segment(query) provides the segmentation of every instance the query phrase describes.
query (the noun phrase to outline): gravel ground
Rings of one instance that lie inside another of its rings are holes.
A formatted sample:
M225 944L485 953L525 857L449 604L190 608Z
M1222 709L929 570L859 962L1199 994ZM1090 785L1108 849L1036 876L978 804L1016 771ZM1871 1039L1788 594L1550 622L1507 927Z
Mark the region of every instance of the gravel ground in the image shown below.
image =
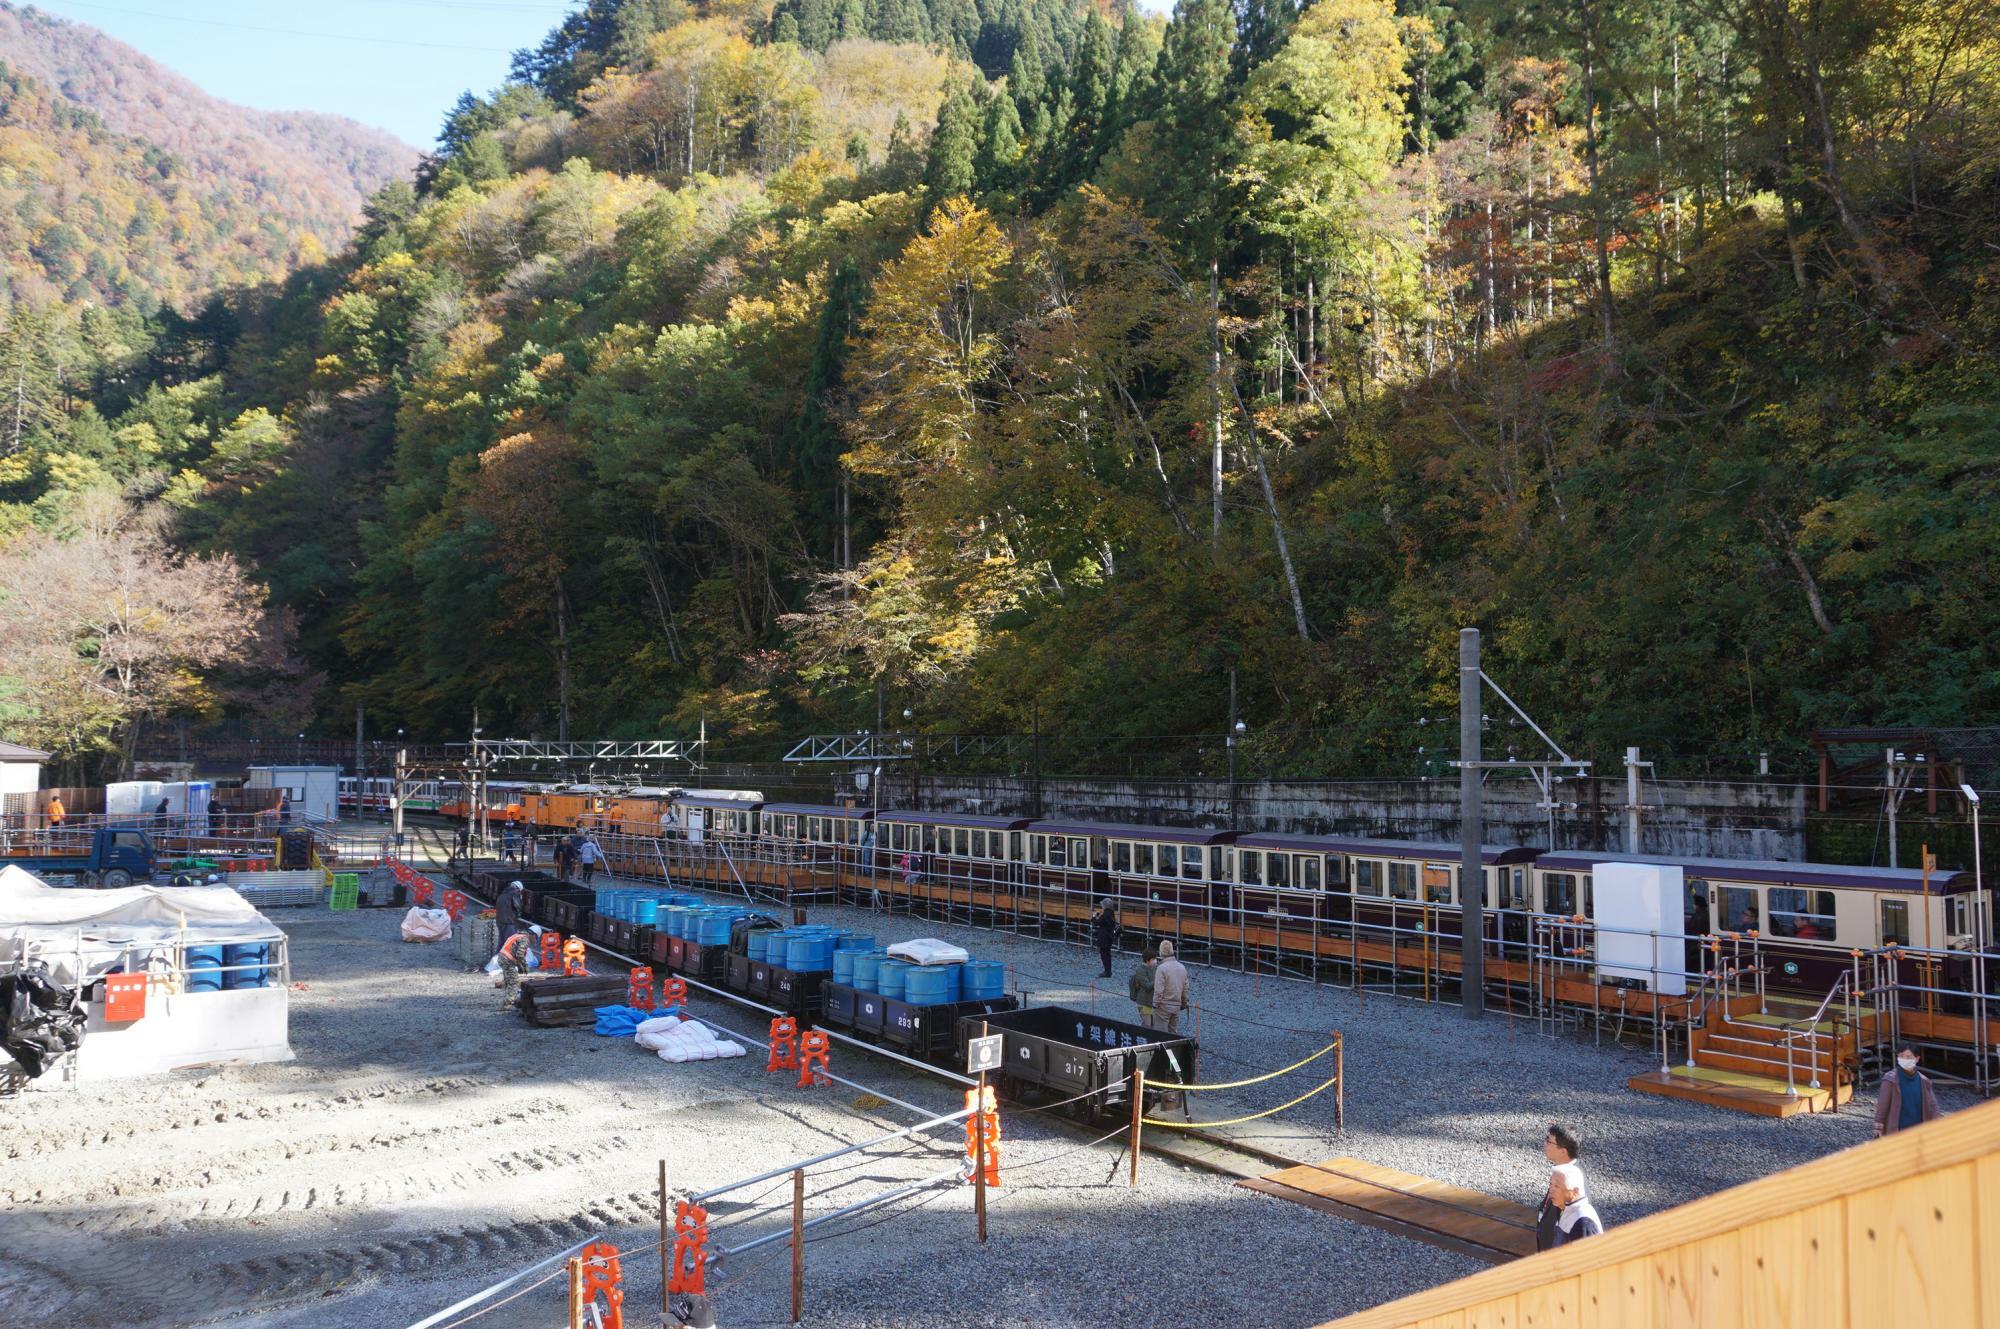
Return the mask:
M909 1115L838 1090L801 1091L765 1074L761 1058L674 1066L585 1029L533 1030L499 1011L483 976L464 974L451 947L400 944L395 911L275 913L293 939L292 1063L206 1072L8 1100L0 1149L0 1324L349 1326L406 1324L594 1233L639 1250L628 1266L630 1322L649 1323L657 1295L655 1169L664 1157L672 1190L699 1190L908 1124ZM1224 1179L1148 1157L1134 1193L1115 1144L1079 1149L1080 1136L1029 1114L1009 1113L988 1245L975 1242L969 1188L942 1188L894 1211L843 1220L807 1246L806 1321L819 1326L1308 1325L1474 1271L1475 1261L1230 1186ZM1260 1143L1305 1160L1348 1154L1525 1201L1540 1190L1539 1138L1551 1118L1577 1125L1607 1221L1616 1223L1857 1142L1868 1135L1863 1109L1777 1124L1629 1093L1622 1082L1647 1056L1492 1018L1472 1038L1454 1009L1196 968L1207 1079L1295 1061L1339 1027L1347 1036L1347 1135L1336 1139L1327 1095L1256 1129ZM1097 959L1075 948L852 909L814 908L815 921L854 921L886 939L935 934L1007 963L1036 1000L1129 1007L1121 995L1091 988ZM821 1212L952 1166L956 1139L932 1149L877 1150L812 1183L808 1212ZM717 1303L727 1327L788 1323L785 1249L780 1243L735 1261ZM842 1049L834 1069L891 1096L945 1111L958 1093L932 1077ZM487 1329L559 1323L562 1290L555 1281L479 1318ZM1199 1104L1213 1118L1280 1103L1309 1084L1303 1075ZM732 1241L782 1225L790 1194L782 1183L745 1216ZM704 999L696 1011L755 1034L749 1016Z

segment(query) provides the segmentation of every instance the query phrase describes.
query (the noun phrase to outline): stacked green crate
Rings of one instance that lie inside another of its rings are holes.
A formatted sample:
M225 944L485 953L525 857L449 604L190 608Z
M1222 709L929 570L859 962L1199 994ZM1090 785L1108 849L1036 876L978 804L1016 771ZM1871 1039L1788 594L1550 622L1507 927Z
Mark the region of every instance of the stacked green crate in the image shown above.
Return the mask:
M359 884L359 875L355 873L337 873L332 875L332 883L329 898L329 907L333 910L354 910L358 907Z

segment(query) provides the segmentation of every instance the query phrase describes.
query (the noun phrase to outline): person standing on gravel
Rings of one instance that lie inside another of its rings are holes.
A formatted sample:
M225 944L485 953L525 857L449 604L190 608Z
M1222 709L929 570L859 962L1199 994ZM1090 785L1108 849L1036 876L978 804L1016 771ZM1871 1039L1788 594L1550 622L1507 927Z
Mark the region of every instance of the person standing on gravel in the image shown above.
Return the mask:
M518 923L520 907L523 901L524 887L520 880L510 881L495 897L496 934L504 939L515 932Z
M582 883L587 887L592 884L596 870L603 860L602 852L594 838L585 835L578 847L577 856L582 870Z
M1899 1050L1896 1069L1885 1076L1879 1088L1873 1134L1877 1137L1895 1133L1935 1119L1941 1114L1931 1079L1918 1071L1918 1057L1914 1048L1906 1046Z
M1118 930L1118 920L1115 901L1107 896L1102 902L1101 910L1093 919L1093 939L1102 961L1101 978L1113 977L1112 954Z
M1551 1123L1545 1135L1542 1153L1553 1169L1538 1212L1536 1251L1545 1251L1557 1245L1558 1222L1562 1207L1555 1199L1556 1181L1553 1170L1575 1162L1580 1155L1580 1142L1575 1134L1559 1124Z
M1133 973L1128 984L1129 995L1138 1008L1141 1023L1149 1029L1155 1027L1156 1015L1154 1006L1155 968L1158 962L1157 948L1149 944L1145 949L1142 963Z
M1158 948L1158 963L1153 974L1153 1004L1155 1015L1154 1027L1171 1036L1177 1035L1180 1015L1188 1007L1189 977L1186 967L1177 959L1173 941L1161 941Z

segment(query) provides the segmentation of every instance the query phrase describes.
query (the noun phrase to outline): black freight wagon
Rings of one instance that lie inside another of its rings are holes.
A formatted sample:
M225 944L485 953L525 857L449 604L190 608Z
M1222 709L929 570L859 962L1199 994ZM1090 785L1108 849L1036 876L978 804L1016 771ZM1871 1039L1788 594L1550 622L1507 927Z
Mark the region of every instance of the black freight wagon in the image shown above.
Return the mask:
M822 989L823 1009L819 1022L898 1049L911 1057L946 1064L958 1047L957 1022L964 1017L979 1018L1016 1009L1019 1001L1010 996L942 1004L920 1005L829 982Z
M1001 1034L1005 1040L999 1090L1004 1097L1025 1101L1037 1096L1053 1103L1077 1099L1067 1110L1078 1117L1129 1114L1131 1077L1135 1066L1146 1076L1150 1099L1172 1090L1160 1086L1195 1083L1198 1049L1195 1039L1064 1007L1040 1006L993 1014L965 1016L958 1021L957 1034L961 1055L968 1040L984 1032Z

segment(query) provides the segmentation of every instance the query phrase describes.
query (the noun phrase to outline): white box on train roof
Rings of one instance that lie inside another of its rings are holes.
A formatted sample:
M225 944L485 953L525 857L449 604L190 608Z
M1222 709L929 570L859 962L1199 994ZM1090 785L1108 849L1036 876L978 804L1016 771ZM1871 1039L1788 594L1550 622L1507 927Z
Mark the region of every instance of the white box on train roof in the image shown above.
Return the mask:
M1686 992L1683 908L1685 893L1683 869L1679 866L1601 861L1593 867L1597 957L1599 980L1632 983L1665 995L1682 995Z

